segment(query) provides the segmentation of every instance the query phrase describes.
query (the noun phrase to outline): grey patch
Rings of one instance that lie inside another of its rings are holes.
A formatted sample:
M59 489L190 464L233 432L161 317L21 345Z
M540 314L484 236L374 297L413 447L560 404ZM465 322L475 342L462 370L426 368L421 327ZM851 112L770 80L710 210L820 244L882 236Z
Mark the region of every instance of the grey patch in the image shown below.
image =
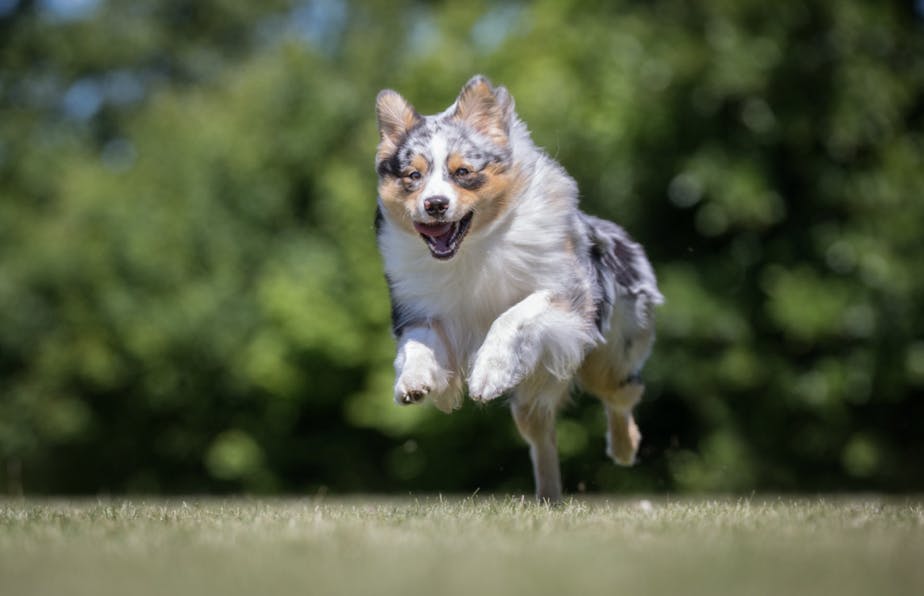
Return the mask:
M401 166L397 151L396 153L384 158L377 164L376 169L377 174L381 178L388 176L392 176L396 177L400 176Z
M382 211L381 206L377 205L376 208L373 225L375 233L377 238L380 236L382 229L384 218Z
M386 272L385 278L388 288L391 307L391 316L392 332L395 338L400 338L404 331L408 325L408 318L406 313L406 309L400 301L395 298L394 283Z
M594 295L596 311L595 323L602 334L607 333L615 302L618 297L625 296L635 298L637 311L635 316L641 320L647 319L653 305L662 303L663 299L657 287L656 281L650 264L641 245L633 241L625 230L614 223L582 213L579 214L585 226L590 247L588 253L596 284Z
M402 154L405 161L408 164L415 155L420 155L426 159L432 166L432 157L429 153L429 145L434 133L432 125L425 122L410 133L404 146Z
M608 322L611 316L615 298L615 293L613 285L607 277L603 251L597 244L591 244L589 255L595 280L594 304L595 308L595 323L598 330L605 335L608 329Z
M409 324L409 319L406 308L395 296L393 279L386 273L384 275L388 290L391 309L391 322L393 335L398 339ZM383 212L381 206L377 204L373 224L377 240L381 235L383 228L386 224Z
M507 167L511 159L511 153L509 147L501 147L486 138L463 122L451 118L443 120L438 130L446 136L449 153L459 153L476 171L480 171L491 164L497 164Z
M382 177L387 176L400 177L402 171L408 166L415 155L422 155L432 167L432 160L426 150L433 133L432 124L428 118L421 118L396 144L396 150L389 156L385 157L376 165L377 174Z

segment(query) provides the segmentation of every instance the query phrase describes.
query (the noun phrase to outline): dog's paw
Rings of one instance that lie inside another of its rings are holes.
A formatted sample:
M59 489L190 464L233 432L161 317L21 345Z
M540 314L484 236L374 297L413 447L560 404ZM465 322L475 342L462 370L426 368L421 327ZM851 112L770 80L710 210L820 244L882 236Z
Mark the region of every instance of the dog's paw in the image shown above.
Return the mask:
M421 367L402 371L395 384L394 393L395 402L400 405L409 405L419 403L428 395L432 393L441 394L449 388L449 376L447 372L434 366L435 367Z
M607 454L617 465L628 466L634 465L642 436L634 419L631 414L624 414L612 413L609 417L609 427L607 435Z
M475 401L486 402L497 398L511 390L522 380L518 374L509 364L503 356L491 353L491 351L482 350L477 358L468 381L469 395Z
M430 387L426 386L421 386L423 387L412 389L395 389L395 402L401 405L409 405L417 403L423 400L430 391Z

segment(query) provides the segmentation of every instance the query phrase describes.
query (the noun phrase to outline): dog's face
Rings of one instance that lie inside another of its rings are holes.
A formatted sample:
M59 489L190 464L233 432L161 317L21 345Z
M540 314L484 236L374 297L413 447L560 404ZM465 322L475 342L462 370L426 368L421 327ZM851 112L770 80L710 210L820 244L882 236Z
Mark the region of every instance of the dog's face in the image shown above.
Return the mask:
M514 115L512 98L503 87L494 88L484 77L475 77L466 84L455 103L444 114L423 117L399 94L390 90L381 91L377 99L377 116L381 140L376 155L376 167L379 177L379 196L392 221L408 233L420 236L434 258L445 260L452 258L459 250L466 235L484 229L504 212L516 181L516 173L512 163L509 134Z

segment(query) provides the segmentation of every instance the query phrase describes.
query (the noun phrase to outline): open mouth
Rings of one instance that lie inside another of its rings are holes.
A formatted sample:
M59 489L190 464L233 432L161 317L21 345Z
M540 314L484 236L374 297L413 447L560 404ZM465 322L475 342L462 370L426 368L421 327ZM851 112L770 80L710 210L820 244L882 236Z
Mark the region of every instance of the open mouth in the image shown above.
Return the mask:
M458 221L432 224L414 222L414 228L424 239L433 257L442 260L450 259L457 251L468 231L473 217L474 212L470 212Z

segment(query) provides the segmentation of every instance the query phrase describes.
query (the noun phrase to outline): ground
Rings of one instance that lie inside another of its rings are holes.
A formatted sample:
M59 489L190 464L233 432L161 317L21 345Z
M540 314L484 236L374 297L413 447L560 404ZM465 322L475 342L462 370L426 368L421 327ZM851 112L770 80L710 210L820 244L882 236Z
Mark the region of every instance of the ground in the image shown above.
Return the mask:
M476 497L472 498L363 498L127 500L0 500L0 595L66 594L70 595L237 594L309 594L474 596L505 595L771 594L874 595L924 593L924 500L900 498L685 498L573 499L554 509L534 504L527 498Z

